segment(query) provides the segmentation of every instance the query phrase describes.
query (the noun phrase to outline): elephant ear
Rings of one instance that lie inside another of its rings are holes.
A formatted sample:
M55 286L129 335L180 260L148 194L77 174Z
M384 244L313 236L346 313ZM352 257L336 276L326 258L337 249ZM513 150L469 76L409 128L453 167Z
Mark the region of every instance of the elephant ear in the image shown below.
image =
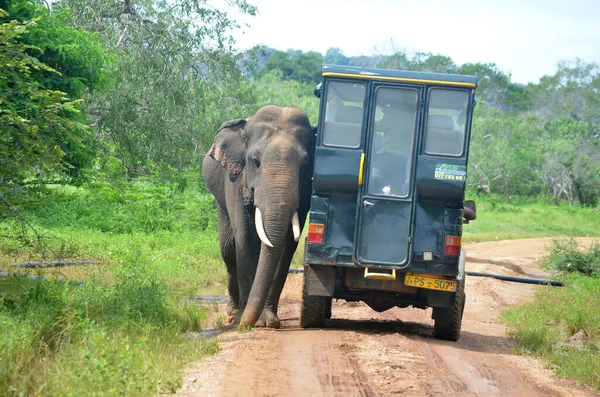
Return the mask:
M247 119L234 119L226 122L222 124L216 136L208 154L222 166L228 173L231 181L234 182L242 171L245 165L245 139L242 134L244 128L247 122Z

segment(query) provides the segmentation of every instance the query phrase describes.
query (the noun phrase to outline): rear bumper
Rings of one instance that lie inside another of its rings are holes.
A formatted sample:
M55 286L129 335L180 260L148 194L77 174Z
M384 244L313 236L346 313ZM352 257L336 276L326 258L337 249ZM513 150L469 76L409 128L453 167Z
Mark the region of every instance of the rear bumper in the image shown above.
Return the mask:
M351 301L363 301L377 311L384 311L396 306L402 307L413 306L421 308L434 307L450 307L454 299L454 292L436 291L404 285L406 272L397 272L395 280L386 280L365 278L363 268L359 266L347 266L315 264L308 264L305 268L308 294L314 296L324 296Z
M363 264L353 261L352 255L341 255L334 253L328 254L320 252L314 252L306 251L305 265L315 265L338 266L349 268L354 268L363 269L367 267L375 269L391 269L395 268L399 273L406 272L431 274L449 276L458 276L459 272L459 264L457 259L455 263L445 263L437 261L432 261L428 262L413 260L407 265L400 266Z

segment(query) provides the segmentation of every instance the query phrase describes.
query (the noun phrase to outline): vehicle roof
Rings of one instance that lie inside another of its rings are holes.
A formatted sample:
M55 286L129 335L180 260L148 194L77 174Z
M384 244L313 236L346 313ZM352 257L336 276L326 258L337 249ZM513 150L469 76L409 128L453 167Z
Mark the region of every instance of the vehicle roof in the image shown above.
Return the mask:
M363 79L383 81L391 81L427 84L435 84L475 88L477 85L477 76L438 73L422 72L399 70L368 68L331 65L322 65L322 77L334 77Z

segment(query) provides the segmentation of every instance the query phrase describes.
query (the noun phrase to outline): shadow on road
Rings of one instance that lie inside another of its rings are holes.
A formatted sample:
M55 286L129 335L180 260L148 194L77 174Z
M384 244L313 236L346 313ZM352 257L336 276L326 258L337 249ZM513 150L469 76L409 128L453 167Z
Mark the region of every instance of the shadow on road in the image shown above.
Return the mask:
M401 336L430 344L437 344L446 345L470 351L486 353L503 354L512 354L511 349L513 344L507 337L486 335L464 330L461 333L461 339L457 342L453 342L434 339L433 334L433 327L429 325L415 322L396 320L381 320L371 319L367 320L339 319L331 319L327 321L327 327L323 328L313 329L312 331L327 332L352 331L363 334L370 335L390 335L397 334ZM295 327L283 328L274 332L311 332L310 330Z

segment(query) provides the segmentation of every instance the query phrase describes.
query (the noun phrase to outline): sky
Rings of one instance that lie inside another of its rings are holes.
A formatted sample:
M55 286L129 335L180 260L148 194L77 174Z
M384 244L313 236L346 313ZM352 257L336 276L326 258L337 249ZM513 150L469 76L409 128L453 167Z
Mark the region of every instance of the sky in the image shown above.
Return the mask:
M512 74L513 81L521 83L538 82L540 77L554 74L559 61L580 58L587 62L600 63L600 0L412 0L320 0L247 0L258 8L260 14L255 17L242 17L232 14L238 21L247 23L251 26L235 32L236 46L242 50L260 44L281 50L294 49L304 51L317 51L324 55L329 47L338 47L348 56L387 54L405 50L409 55L419 51L449 56L459 65L469 62L495 63L504 71Z

